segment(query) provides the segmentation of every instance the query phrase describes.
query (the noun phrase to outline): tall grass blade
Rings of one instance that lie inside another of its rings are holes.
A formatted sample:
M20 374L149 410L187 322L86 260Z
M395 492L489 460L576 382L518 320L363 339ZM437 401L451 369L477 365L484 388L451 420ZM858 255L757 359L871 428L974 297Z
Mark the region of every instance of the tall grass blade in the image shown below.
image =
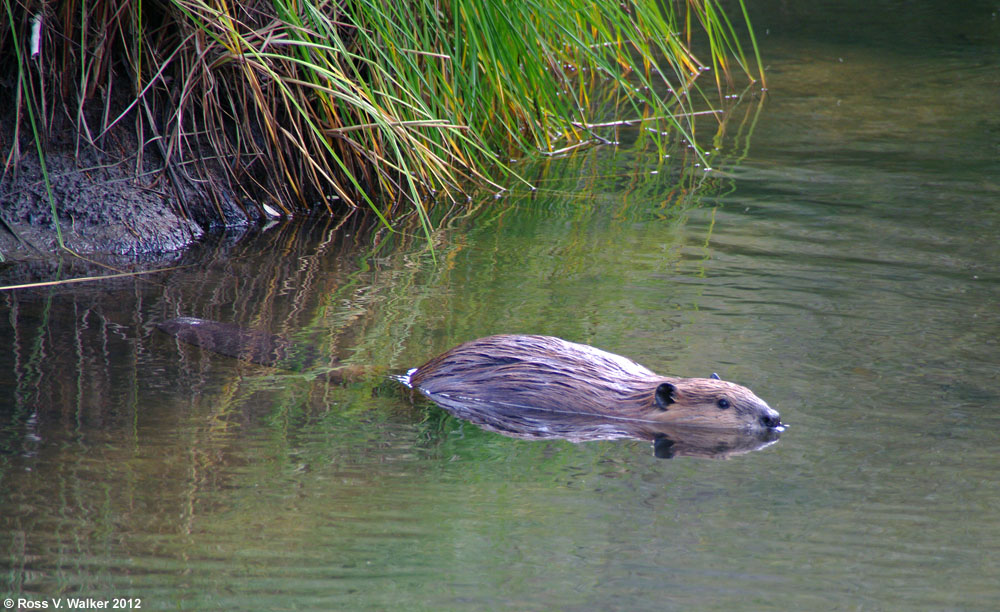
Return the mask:
M675 2L599 0L452 0L445 2L425 0L246 0L169 0L160 4L122 0L69 1L46 19L40 53L51 61L33 64L22 52L15 24L29 22L26 7L17 0L2 0L10 23L10 40L0 39L0 60L12 54L19 69L16 91L24 97L39 154L44 150L41 127L64 115L75 119L77 153L82 145L108 152L107 139L124 130L133 130L139 140L137 171L149 166L148 148L157 153L176 193L225 188L289 212L322 209L338 212L333 203L370 209L388 227L400 214L415 213L429 238L432 223L427 209L437 201L454 202L470 188L523 182L505 161L615 142L620 122L648 124L647 139L676 138L691 144L701 156L694 117L711 106L699 83L701 74L714 68L715 88L724 87L741 71L747 79L764 78L744 0L739 1L741 23L733 23L716 0L679 0ZM739 41L741 29L747 29L758 68L753 74ZM707 44L707 58L695 55L701 39ZM31 70L40 74L33 87Z

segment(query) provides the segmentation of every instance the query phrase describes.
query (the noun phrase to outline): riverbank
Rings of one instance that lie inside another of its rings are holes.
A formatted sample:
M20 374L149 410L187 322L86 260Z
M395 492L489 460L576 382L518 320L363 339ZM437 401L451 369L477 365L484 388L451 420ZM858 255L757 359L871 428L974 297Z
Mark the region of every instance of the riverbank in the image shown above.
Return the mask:
M697 145L694 122L709 101L696 83L701 74L763 82L756 45L751 59L739 43L743 28L734 28L713 2L692 2L664 12L651 2L625 12L617 2L559 4L559 10L539 10L533 5L506 7L476 1L453 10L432 10L423 3L243 3L233 6L202 2L156 5L105 0L79 10L38 10L3 0L10 27L0 29L0 63L17 69L0 81L0 204L0 253L6 259L53 252L62 246L79 253L145 254L181 249L210 227L250 226L261 218L261 201L292 215L369 209L386 225L402 214L417 213L427 240L431 229L426 200L461 201L468 186L487 185L497 190L521 181L503 159L559 154L591 145L618 142L618 129L641 121L648 137ZM713 41L702 62L692 49L692 34ZM688 28L677 32L680 14L687 15Z
M54 220L41 165L35 151L22 152L16 172L10 171L0 179L0 254L5 261L48 258L58 253L60 236L66 249L78 254L100 253L141 257L167 253L183 249L212 229L236 229L255 225L264 218L257 204L240 205L232 195L216 188L210 193L191 185L180 185L181 198L146 150L142 172L136 172L135 153L123 161L110 160L86 146L77 156L71 147L57 144L46 151L45 163L56 208L58 224ZM135 148L133 144L117 142L118 146Z

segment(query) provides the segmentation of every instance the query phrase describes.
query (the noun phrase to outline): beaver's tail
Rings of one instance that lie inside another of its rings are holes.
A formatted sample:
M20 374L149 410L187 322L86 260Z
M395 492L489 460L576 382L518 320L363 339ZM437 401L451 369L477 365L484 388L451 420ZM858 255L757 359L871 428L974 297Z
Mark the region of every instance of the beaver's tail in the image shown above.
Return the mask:
M280 336L261 331L246 329L231 324L191 317L180 317L157 324L158 328L184 342L231 357L262 365L282 368L299 371L314 365L320 362L320 356L314 347L297 344Z

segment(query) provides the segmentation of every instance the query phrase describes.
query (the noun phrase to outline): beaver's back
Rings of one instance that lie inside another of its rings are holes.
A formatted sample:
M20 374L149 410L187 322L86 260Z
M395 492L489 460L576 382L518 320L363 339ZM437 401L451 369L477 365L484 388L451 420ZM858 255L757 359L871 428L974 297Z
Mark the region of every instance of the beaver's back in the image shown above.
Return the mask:
M622 417L637 417L629 411L629 406L652 408L653 391L660 382L669 380L626 358L585 345L569 342L555 337L528 335L498 335L471 341L458 346L429 361L411 373L409 383L433 399L438 395L455 396L535 409L616 416L615 412L620 408Z

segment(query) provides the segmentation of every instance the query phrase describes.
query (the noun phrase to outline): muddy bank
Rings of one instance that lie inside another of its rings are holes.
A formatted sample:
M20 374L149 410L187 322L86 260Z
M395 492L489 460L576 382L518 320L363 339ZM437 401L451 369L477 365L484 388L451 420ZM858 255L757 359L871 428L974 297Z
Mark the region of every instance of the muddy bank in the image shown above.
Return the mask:
M162 153L154 143L140 148L134 129L125 129L128 122L109 130L94 144L76 142L74 124L57 114L45 139L45 160L63 243L75 253L121 255L134 257L153 256L182 250L210 230L256 227L265 218L260 205L245 199L238 199L225 181L211 179L224 173L209 153L188 152L188 164L173 162L167 170ZM0 254L4 261L47 258L58 252L57 229L35 145L22 128L19 143L15 147L13 119L0 119L0 149L5 154L0 170Z
M241 206L223 194L220 204L206 202L207 194L189 194L193 200L183 203L161 173L151 170L138 174L124 163L102 163L93 155L83 155L78 162L70 151L53 150L46 153L46 162L64 245L78 254L102 253L139 256L167 253L184 248L202 236L206 229L255 225L262 217L259 206ZM22 154L16 173L10 170L0 181L0 253L6 261L47 257L58 250L57 232L37 154Z
M47 162L63 241L67 247L78 253L142 254L173 251L183 247L201 235L202 231L193 221L180 217L170 204L170 197L161 190L145 186L115 166L84 169L77 168L75 161L63 155L47 155ZM0 251L8 260L37 257L58 250L57 233L40 166L36 157L22 160L18 174L0 183L0 196L3 230L0 234Z

